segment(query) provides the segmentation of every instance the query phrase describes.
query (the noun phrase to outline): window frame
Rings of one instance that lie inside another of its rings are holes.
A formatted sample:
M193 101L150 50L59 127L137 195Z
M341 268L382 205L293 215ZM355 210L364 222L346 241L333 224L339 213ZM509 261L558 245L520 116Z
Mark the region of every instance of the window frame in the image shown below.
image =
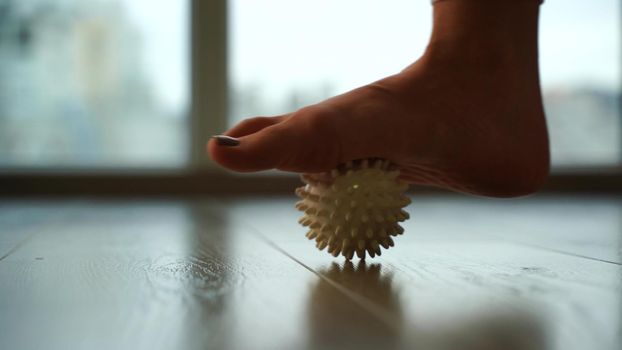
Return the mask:
M228 0L189 0L190 54L190 68L189 159L187 167L173 168L57 168L32 167L0 169L0 196L41 195L160 195L270 193L290 192L300 182L295 175L284 176L269 174L252 174L243 176L226 171L216 165L206 154L205 145L210 137L226 129L229 106L228 33ZM555 168L543 191L555 192L581 192L614 193L622 192L622 165L603 167L575 167ZM622 95L618 95L618 104L622 107ZM426 188L424 192L437 191ZM619 117L622 121L622 110Z

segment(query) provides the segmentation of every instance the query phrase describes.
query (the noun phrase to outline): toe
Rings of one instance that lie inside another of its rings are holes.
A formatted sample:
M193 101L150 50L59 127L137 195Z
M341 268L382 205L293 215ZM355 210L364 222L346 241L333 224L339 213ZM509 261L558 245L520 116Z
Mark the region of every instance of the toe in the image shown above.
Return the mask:
M268 117L259 117L249 118L242 121L226 132L225 135L238 138L252 134L257 132L267 127L283 122L289 115L282 115L284 116Z
M303 109L285 118L278 119L268 118L252 119L244 125L239 125L224 134L232 136L238 135L239 144L235 146L222 146L212 139L208 144L208 150L213 160L225 167L235 171L246 172L274 169L299 172L313 172L326 171L337 165L339 161L340 145L338 137L335 133L334 118L321 107L312 106Z

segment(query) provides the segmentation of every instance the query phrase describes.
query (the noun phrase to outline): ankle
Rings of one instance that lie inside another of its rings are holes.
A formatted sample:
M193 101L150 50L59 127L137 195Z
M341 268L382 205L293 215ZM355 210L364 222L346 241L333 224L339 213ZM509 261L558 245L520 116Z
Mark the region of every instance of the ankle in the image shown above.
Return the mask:
M438 2L434 5L434 24L430 42L426 51L426 56L438 58L459 57L460 61L476 63L481 60L503 61L505 60L520 61L537 67L537 33L539 5L537 0L515 0L511 1L481 0L474 1L456 0L446 0Z

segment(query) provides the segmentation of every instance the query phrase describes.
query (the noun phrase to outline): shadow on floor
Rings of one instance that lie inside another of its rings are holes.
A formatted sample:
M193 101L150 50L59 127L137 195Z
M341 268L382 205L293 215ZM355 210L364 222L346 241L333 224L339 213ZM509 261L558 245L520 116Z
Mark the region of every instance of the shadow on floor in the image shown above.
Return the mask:
M347 261L342 266L336 263L318 272L323 278L313 287L308 304L309 329L310 329L308 349L372 349L483 350L545 350L549 348L543 321L527 308L523 308L512 305L502 309L493 307L476 312L465 313L456 309L456 318L432 327L428 325L414 325L405 321L399 293L393 283L392 275L383 270L380 263L367 264L363 259L357 265Z
M361 349L396 349L399 344L402 315L398 297L392 286L391 275L381 273L381 264L368 264L362 260L356 265L346 261L342 266L334 263L329 267L318 272L324 277L313 287L308 306L310 329L309 349L346 349L350 348Z

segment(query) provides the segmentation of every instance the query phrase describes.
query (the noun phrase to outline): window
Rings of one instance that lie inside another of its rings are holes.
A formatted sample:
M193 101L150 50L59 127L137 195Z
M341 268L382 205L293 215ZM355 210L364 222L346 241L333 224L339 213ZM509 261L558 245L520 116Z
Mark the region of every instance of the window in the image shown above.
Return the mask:
M35 1L5 0L0 3L0 167L175 167L184 164L188 157L188 74L188 1L168 1L155 3L145 0L41 0Z
M232 97L230 126L248 116L285 113L398 72L410 63L425 47L431 30L431 6L427 1L397 0L388 2L351 0L329 1L303 0L299 1L273 0L257 2L252 0L230 0L230 62Z
M203 144L208 135L250 116L282 114L397 72L422 53L429 38L432 9L428 1L400 0L388 1L330 0L228 0L229 29L219 28L226 0L205 1L189 0L152 2L145 0L32 0L0 0L0 169L23 168L176 168L204 163ZM549 126L553 163L557 168L617 166L622 158L622 127L620 117L620 14L619 1L547 0L541 9L540 52L542 85ZM206 22L194 27L194 74L190 75L190 5L194 6L194 18ZM217 105L228 97L224 85L223 66L229 69L229 115ZM193 83L195 116L190 118L191 75ZM220 54L227 39L229 54Z
M548 120L553 164L559 167L580 166L603 166L621 164L622 156L622 123L619 103L621 78L620 63L620 2L616 0L581 1L577 0L547 0L541 8L540 31L540 65L545 107Z

